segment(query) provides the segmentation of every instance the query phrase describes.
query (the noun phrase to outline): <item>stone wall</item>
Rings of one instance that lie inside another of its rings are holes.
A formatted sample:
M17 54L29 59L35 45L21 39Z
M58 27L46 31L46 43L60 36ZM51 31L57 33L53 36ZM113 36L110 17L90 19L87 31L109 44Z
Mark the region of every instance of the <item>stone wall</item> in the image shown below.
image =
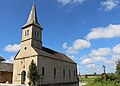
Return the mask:
M12 83L12 79L13 73L11 72L0 72L0 83L6 83L8 81L10 83Z
M49 57L39 56L38 59L38 65L37 63L38 67L39 75L42 75L42 67L44 67L44 76L40 77L40 80L39 78L38 83L46 84L65 83L77 82L78 81L77 77L76 73L77 74L76 64L74 64L67 62L62 61L50 58ZM54 68L56 68L56 76L54 76ZM65 74L63 77L63 68L65 70ZM69 69L71 73L69 75ZM74 72L75 70L75 74Z
M36 86L79 86L79 83L75 82L70 82L72 83L62 83L54 84L50 84L38 85Z
M54 85L56 84L52 85L54 84L49 85L51 84L47 85L49 84L43 85L36 85L39 86L79 86L79 84L77 83L65 83L67 84L63 83L65 84L58 84ZM21 85L13 84L0 84L0 86L27 86L29 85L25 85L19 84Z

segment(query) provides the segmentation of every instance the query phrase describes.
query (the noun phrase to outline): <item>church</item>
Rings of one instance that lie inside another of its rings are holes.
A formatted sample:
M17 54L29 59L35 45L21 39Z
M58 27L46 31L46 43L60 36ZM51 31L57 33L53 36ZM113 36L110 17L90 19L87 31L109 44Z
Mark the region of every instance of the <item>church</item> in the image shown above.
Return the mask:
M13 76L13 84L24 84L28 85L29 80L27 76L29 68L29 65L33 59L37 67L38 73L40 77L38 81L36 82L37 84L37 86L78 86L77 69L77 64L67 56L66 55L48 48L42 46L42 30L43 30L41 26L38 21L37 17L36 6L37 5L33 4L32 8L27 21L25 25L22 28L22 38L20 50L19 50L14 59Z

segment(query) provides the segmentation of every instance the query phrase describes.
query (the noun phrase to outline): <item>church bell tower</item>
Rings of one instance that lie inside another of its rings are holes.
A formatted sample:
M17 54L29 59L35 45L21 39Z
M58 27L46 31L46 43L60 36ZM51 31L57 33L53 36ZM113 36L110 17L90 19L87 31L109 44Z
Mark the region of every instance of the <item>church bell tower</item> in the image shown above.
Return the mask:
M42 30L43 30L38 22L36 10L36 6L34 2L30 13L26 24L22 27L22 44L25 44L23 45L27 44L27 47L29 43L29 46L34 47L40 49L42 48Z

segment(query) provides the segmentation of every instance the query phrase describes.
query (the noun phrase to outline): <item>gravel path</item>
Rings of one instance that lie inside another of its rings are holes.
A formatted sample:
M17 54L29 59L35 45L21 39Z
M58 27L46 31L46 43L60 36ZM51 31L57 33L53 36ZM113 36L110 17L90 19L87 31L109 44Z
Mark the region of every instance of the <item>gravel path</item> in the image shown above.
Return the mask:
M79 81L79 86L83 86L87 84L85 83L80 83Z

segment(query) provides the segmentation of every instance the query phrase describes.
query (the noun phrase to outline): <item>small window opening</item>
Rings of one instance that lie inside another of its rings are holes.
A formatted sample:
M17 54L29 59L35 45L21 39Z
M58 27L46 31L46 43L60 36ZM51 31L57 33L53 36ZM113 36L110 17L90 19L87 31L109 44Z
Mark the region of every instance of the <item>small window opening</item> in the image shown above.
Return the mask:
M42 76L44 76L44 67L42 67Z
M71 78L71 70L69 70L69 78Z
M29 34L29 30L27 30L27 37Z
M63 78L65 78L65 69L63 69Z
M76 75L76 71L74 69L74 78Z
M25 36L28 36L29 34L29 30L25 31Z
M39 37L39 32L37 31L35 31L35 37Z
M54 76L56 76L56 68L54 68Z

